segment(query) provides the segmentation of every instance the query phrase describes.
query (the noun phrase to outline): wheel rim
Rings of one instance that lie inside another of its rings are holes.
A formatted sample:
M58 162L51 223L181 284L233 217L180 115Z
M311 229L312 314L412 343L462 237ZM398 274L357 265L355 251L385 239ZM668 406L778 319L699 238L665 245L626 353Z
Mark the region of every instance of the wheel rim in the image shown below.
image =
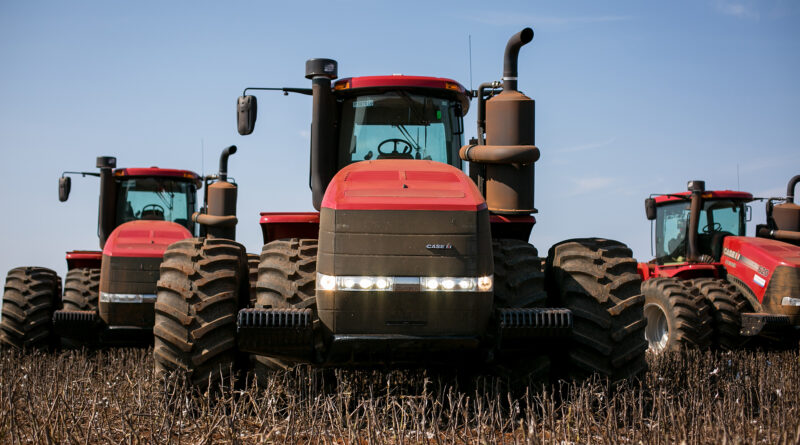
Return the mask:
M660 353L664 351L667 345L669 338L669 328L666 315L660 306L653 304L645 305L644 313L647 323L645 330L645 337L648 343L649 351L656 353Z

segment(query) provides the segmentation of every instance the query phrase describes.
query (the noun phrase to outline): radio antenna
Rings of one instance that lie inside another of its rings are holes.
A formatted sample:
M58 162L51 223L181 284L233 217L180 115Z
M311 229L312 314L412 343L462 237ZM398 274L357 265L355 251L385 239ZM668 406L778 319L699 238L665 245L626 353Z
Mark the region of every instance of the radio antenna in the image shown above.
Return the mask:
M473 82L472 75L472 61L471 40L471 35L468 35L469 58L469 74L470 88L470 92L472 89Z

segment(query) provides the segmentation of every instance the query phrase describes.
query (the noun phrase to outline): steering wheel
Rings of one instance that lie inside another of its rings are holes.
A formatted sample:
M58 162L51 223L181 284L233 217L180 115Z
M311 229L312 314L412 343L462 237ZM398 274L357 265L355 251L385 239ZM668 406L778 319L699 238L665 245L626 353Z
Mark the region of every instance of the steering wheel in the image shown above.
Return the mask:
M411 156L412 148L411 144L407 141L403 139L395 138L391 138L383 141L379 144L377 148L379 155L391 157L396 156ZM381 151L381 147L388 143L394 143L393 150L394 151L388 152ZM398 152L398 143L405 145L402 152Z
M719 232L722 228L721 224L717 222L716 222L712 225L710 224L703 227L702 232L706 234L713 232Z
M141 215L142 219L146 219L148 216L152 218L153 217L160 217L160 219L164 219L164 208L157 204L148 204L142 208Z

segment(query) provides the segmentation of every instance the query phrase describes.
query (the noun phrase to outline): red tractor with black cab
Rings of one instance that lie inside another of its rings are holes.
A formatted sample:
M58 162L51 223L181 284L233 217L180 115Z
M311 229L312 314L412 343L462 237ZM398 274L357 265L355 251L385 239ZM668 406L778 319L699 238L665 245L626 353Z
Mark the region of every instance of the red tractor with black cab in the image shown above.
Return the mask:
M755 336L784 341L794 341L800 321L800 235L800 207L793 203L794 187L800 178L796 175L789 183L786 198L770 198L767 204L767 224L757 226L756 237L744 236L750 212L749 202L755 200L750 193L735 191L706 191L704 181L689 181L687 192L652 196L645 201L646 215L653 222L655 259L638 265L643 280L642 289L645 295L646 336L650 350L656 353L686 346L705 348L713 346L728 349L739 348Z
M28 267L12 269L8 274L3 302L2 343L17 347L63 344L94 346L105 344L137 342L151 342L159 267L166 247L176 241L196 236L196 221L209 215L196 213L196 196L204 178L207 183L216 176L202 178L192 171L158 168L116 168L116 158L104 156L96 158L99 172L65 172L59 180L59 200L63 202L68 199L71 186L70 174L99 177L100 185L98 228L100 251L82 250L66 252L67 272L62 297L60 279L49 269ZM215 183L206 188L206 194L214 193Z
M443 365L475 370L483 365L525 370L526 375L547 373L552 361L572 374L583 375L598 372L615 380L637 375L645 369L643 302L635 261L625 244L600 238L567 240L552 247L545 261L528 241L534 222L534 164L540 153L534 142L534 101L517 90L517 58L519 49L534 38L530 27L513 36L506 46L503 81L484 83L473 93L452 79L402 75L337 78L337 61L311 58L305 64L312 88L264 88L313 97L311 137L311 195L315 213L261 213L264 243L257 270L255 304L242 306L244 250L234 242L211 238L182 241L169 247L162 264L156 308L155 359L159 372L182 370L199 386L228 371L240 352L252 354L259 370L305 363L323 367L428 366ZM243 95L237 103L238 131L243 135L252 133L256 117L256 97ZM463 119L473 97L478 99L478 139L463 146Z

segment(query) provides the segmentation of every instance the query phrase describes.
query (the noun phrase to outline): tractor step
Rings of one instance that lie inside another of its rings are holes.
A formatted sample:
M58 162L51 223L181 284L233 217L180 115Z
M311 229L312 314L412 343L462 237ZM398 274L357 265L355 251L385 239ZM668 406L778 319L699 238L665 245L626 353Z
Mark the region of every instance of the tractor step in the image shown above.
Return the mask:
M311 309L298 309L294 308L282 309L244 309L239 311L237 323L238 343L240 350L245 352L276 357L309 360L313 355L314 350L313 341L313 313Z
M497 310L496 315L498 322L498 337L500 349L518 349L541 348L540 344L527 340L545 337L565 337L571 334L573 323L572 313L569 309L557 308L505 308Z
M741 316L742 321L740 335L747 336L752 336L759 335L762 331L769 330L779 330L783 328L787 328L792 327L791 318L786 315L763 313L742 313Z
M100 322L97 311L77 311L59 310L54 312L53 317L53 328L55 333L60 337L79 339L95 338Z

